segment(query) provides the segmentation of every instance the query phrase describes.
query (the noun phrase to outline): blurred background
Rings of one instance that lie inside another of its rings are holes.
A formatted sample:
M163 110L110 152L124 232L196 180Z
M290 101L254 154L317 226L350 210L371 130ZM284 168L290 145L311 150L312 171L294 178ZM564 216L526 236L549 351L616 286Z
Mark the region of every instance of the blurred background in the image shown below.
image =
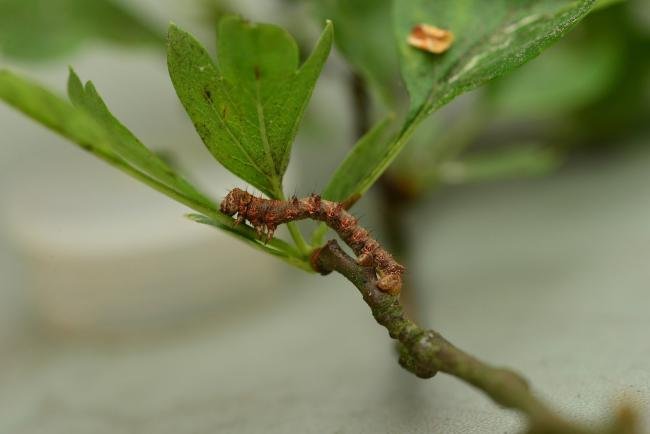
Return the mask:
M3 105L0 116L0 433L17 433L412 432L516 432L521 421L501 411L470 388L446 377L423 383L400 371L385 333L375 324L353 288L341 279L307 275L217 232L184 219L185 209L128 178ZM563 40L520 69L454 101L425 124L377 188L357 206L363 222L404 259L409 268L409 304L422 323L434 327L471 354L521 370L547 399L569 415L596 421L622 401L634 403L650 422L650 267L650 8L645 0L604 3ZM176 22L214 50L214 29L220 15L231 13L288 27L306 53L317 38L324 18L333 18L338 38L360 39L360 46L334 52L316 89L294 149L286 184L288 192L304 195L321 190L363 128L406 102L387 25L389 0L377 0L373 13L361 17L329 0L0 0L0 66L24 72L64 94L69 65L96 85L115 114L145 142L218 199L241 182L221 168L205 150L176 97L167 74L164 42L167 23ZM368 35L357 35L356 22L363 22Z

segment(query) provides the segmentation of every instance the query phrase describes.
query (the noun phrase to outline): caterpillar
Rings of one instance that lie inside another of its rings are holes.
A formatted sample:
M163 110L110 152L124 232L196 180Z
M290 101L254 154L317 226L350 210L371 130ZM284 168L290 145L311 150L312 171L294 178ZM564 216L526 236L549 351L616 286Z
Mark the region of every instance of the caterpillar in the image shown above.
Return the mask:
M373 267L378 277L377 287L382 291L395 295L400 293L402 285L402 278L405 268L400 264L372 237L368 231L359 225L357 219L346 210L343 204L322 199L319 195L314 194L303 199L293 198L288 201L259 198L239 188L234 188L223 200L220 207L221 212L231 217L236 217L236 224L248 222L261 236L265 235L270 240L279 225L297 220L310 219L324 222L339 235L344 242L352 249L357 257L357 262L362 266Z

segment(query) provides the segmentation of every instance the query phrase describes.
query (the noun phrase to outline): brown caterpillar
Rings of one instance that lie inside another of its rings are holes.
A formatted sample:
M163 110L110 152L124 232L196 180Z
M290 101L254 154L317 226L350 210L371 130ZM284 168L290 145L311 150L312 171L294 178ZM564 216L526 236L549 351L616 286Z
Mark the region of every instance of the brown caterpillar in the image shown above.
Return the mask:
M402 285L402 278L405 268L394 259L377 241L372 238L367 230L358 225L357 219L348 212L342 204L321 199L317 194L301 199L294 198L288 201L274 200L259 198L243 190L235 188L225 198L220 207L221 212L231 217L237 215L236 222L241 223L248 221L261 235L265 233L269 240L279 225L293 221L305 219L310 219L324 222L337 233L341 238L357 254L357 262L362 266L373 267L378 277L378 288L385 292L396 295L400 292Z

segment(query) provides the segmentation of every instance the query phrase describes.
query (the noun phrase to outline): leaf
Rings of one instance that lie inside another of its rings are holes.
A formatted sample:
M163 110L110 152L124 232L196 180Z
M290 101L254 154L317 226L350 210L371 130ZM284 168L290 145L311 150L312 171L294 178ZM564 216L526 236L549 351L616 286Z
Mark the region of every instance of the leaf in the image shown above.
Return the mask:
M621 3L628 1L626 0L596 0L596 2L594 6L593 7L592 11L594 11L602 9Z
M234 226L232 218L219 212L218 206L202 195L161 161L111 115L91 83L83 87L78 77L71 71L69 86L70 96L77 106L69 103L38 84L6 70L0 70L0 99L49 128L76 143L82 148L167 196L205 215L212 225L220 228L276 256L280 256L286 261L305 270L310 266L295 249L281 240L273 239L267 244L262 243L254 230L244 225Z
M328 185L325 189L323 193L324 198L332 201L341 202L346 200L355 195L362 195L372 184L374 176L375 161L382 156L376 153L382 151L382 142L388 141L387 133L390 125L393 120L393 116L389 116L378 124L360 139L333 175Z
M283 29L268 24L252 24L234 16L222 19L219 29L218 48L218 66L214 64L207 52L192 36L174 26L170 26L168 56L169 72L179 97L207 148L222 165L272 198L282 198L282 179L288 165L291 147L303 114L331 47L332 39L332 26L328 23L314 51L300 68L298 49L294 39Z
M163 172L164 163L152 164L153 158L146 162L148 149L134 151L128 147L138 145L120 142L122 138L129 138L130 132L111 117L102 119L101 116L110 115L103 104L93 106L96 112L92 113L86 108L76 107L38 84L6 70L0 70L0 98L21 112L77 144L82 148L164 194L194 209L204 212L215 212L216 206L189 185L184 187L189 191L194 189L195 194L186 194L182 188L176 189L180 184L178 175L175 175L171 169L158 180L154 167ZM70 82L71 95L78 103L82 101L89 106L102 101L87 96L79 81L72 74ZM152 169L153 176L140 169L139 166ZM121 139L116 131L124 135ZM172 180L171 185L163 182ZM132 135L131 140L138 141ZM98 122L93 115L100 118Z
M332 20L336 26L335 41L338 48L345 58L362 77L376 89L385 102L392 105L395 99L395 89L399 74L399 65L396 45L392 34L389 30L392 24L391 20L392 0L317 0L312 2L317 16L322 20Z
M266 243L258 239L258 238L253 230L244 225L234 226L232 219L227 223L199 214L190 214L186 216L191 220L201 224L208 225L220 229L224 231L257 249L277 257L292 265L302 269L306 271L313 272L313 268L311 266L293 246L279 239L275 238Z
M373 161L368 161L366 166L374 168L365 182L369 185L376 181L392 162L412 136L417 126L430 114L462 93L475 88L510 71L539 54L545 48L562 36L588 13L595 0L568 1L564 0L496 0L492 1L474 0L400 0L395 2L394 21L401 59L403 77L411 97L410 110L402 129L393 140L386 142L372 153ZM428 24L452 31L455 36L455 41L449 50L440 55L424 52L410 46L407 41L411 29L418 24Z
M158 30L117 1L109 0L0 0L0 51L7 56L19 59L36 60L43 60L66 54L78 48L85 42L92 39L101 39L125 45L146 44L162 45L164 37Z
M175 172L172 168L153 152L142 144L139 139L113 116L96 90L92 82L87 82L84 88L76 73L71 68L68 84L68 92L71 100L76 107L83 110L91 116L98 124L102 126L109 137L113 151L135 168L155 179L188 198L209 208L216 208L216 205L196 188Z
M586 15L594 4L594 0L569 1L565 0L496 0L488 2L477 0L450 0L433 2L425 0L403 0L396 3L395 16L396 34L402 62L402 75L411 96L411 117L426 115L443 105L459 94L474 88L519 66L537 55ZM423 52L408 45L407 37L412 27L419 23L426 23L453 31L456 40L446 53L438 56Z
M113 150L105 131L86 113L76 108L71 104L39 85L7 70L0 70L0 99L37 121L77 144L84 149L114 164L124 164L122 160Z

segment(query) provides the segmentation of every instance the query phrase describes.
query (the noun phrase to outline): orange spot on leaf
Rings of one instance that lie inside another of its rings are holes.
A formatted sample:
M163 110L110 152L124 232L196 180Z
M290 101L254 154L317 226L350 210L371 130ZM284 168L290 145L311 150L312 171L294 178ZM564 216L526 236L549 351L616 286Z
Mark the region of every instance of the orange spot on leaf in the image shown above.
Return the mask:
M421 50L436 54L440 54L443 53L449 49L454 40L454 35L451 31L425 24L420 24L413 27L408 38L408 43L412 46Z

